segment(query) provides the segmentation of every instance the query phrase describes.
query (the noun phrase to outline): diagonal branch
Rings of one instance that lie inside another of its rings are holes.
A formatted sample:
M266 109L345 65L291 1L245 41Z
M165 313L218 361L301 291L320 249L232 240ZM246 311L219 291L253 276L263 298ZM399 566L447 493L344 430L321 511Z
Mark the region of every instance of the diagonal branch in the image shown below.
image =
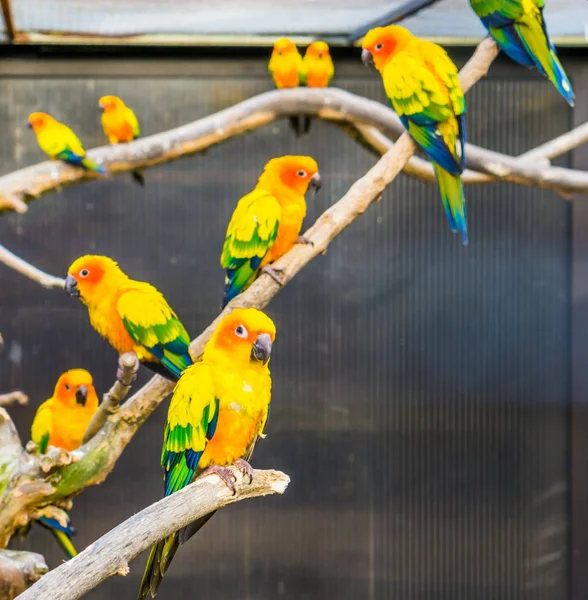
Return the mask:
M103 536L74 558L66 562L48 574L20 596L21 600L45 599L76 600L89 592L102 581L117 574L126 575L129 571L128 562L158 541L196 520L212 512L235 502L249 498L284 493L290 481L288 476L278 471L254 471L251 484L235 469L237 479L235 496L218 477L210 475L199 479L181 490L157 502L133 516Z
M28 404L28 396L23 392L19 390L17 390L4 394L0 394L0 407L4 407L9 406L13 404L22 405Z
M65 282L63 279L50 275L39 269L17 256L0 244L0 262L38 283L45 288L58 288L63 289Z
M184 126L140 139L131 143L102 147L89 151L89 156L115 173L156 165L205 150L213 145L293 114L306 114L339 124L370 125L393 138L400 136L405 130L394 112L382 104L336 88L299 88L266 92L221 111ZM469 167L498 179L503 179L523 184L549 188L564 193L588 190L588 173L584 172L532 164L514 157L494 152L468 144L466 151ZM0 177L0 210L14 210L14 198L22 200L37 197L44 193L91 178L82 171L64 164L48 161ZM487 52L498 53L496 45L491 39L482 42ZM468 184L469 173L464 180ZM413 168L412 175L419 172Z

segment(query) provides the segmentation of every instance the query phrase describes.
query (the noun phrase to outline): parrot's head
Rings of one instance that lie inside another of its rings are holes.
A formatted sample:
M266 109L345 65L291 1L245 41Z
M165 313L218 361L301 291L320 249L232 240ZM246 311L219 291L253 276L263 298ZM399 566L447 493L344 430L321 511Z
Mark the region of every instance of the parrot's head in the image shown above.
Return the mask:
M86 304L92 304L108 294L111 289L116 289L127 277L121 270L116 262L109 257L94 255L87 255L77 259L69 268L65 281L65 291L72 296L78 297Z
M238 308L233 311L223 318L217 326L204 351L204 358L219 357L219 352L233 364L245 366L256 366L265 367L269 361L276 331L273 321L263 312L253 308Z
M281 56L293 54L299 53L298 52L297 48L293 41L287 38L280 38L274 43L272 56Z
M325 60L329 58L329 48L328 44L322 41L314 42L307 47L305 55L314 59L321 60Z
M105 112L114 111L124 106L124 102L118 97L113 95L105 95L100 98L98 105L101 110Z
M43 112L34 112L29 115L27 122L27 126L37 132L41 130L48 125L55 122L55 119L48 114Z
M264 172L260 178L260 182L269 180L270 184L274 181L293 190L298 194L304 195L310 187L316 191L321 188L321 178L318 169L318 164L314 159L308 156L295 156L289 155L270 160L264 168Z
M367 33L363 40L362 47L362 60L366 66L375 66L376 69L382 70L389 58L399 51L405 48L415 37L406 29L400 26L394 25L384 27L378 27L371 30Z
M93 383L93 379L89 372L83 369L72 369L62 374L56 384L53 397L70 409L79 406L85 407L87 405L97 407L98 403L96 392Z

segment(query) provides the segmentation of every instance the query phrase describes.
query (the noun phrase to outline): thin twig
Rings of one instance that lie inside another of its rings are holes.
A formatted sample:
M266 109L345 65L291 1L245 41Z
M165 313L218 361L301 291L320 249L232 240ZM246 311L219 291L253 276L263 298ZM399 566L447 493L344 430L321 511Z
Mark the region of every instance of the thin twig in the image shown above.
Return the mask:
M21 600L45 599L76 600L88 593L102 581L117 574L127 574L129 570L128 563L140 553L177 530L210 513L235 502L250 498L284 493L290 481L287 475L278 471L254 471L252 482L235 469L236 480L236 495L232 493L220 478L210 475L198 479L190 485L142 510L103 536L74 558L66 562L49 573L20 596Z
M38 283L45 288L64 288L65 281L63 279L50 275L39 269L17 256L0 244L0 262Z

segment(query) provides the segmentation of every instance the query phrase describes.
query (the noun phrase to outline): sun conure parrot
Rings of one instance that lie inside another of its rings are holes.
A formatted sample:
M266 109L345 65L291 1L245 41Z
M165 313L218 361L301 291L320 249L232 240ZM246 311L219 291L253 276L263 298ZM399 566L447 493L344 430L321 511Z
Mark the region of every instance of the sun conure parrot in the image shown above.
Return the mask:
M320 188L321 182L316 161L308 156L285 156L270 160L266 165L253 191L240 199L229 223L220 261L222 266L226 271L223 306L247 288L255 279L262 269L279 282L279 278L269 265L291 249L296 242L307 242L304 238L299 236L306 211L305 193L309 187Z
M280 38L275 42L270 60L268 65L268 69L272 77L275 84L278 89L298 87L300 82L299 78L302 62L302 58L294 42L287 38ZM310 121L309 117L290 116L289 122L296 135L298 136L307 131Z
M190 484L197 477L215 473L233 490L235 477L228 468L232 464L252 479L252 470L248 462L258 439L262 436L268 418L272 384L268 363L276 331L273 321L261 311L250 308L235 310L221 320L205 347L201 361L186 369L175 388L170 404L164 438L161 462L165 472L165 495L168 496ZM152 547L141 584L139 598L145 598L149 592L154 597L179 545L184 543L210 519L213 513L200 519Z
M544 0L469 0L474 11L488 32L501 48L511 59L524 66L535 67L551 81L570 106L574 106L574 93L570 82L560 62L555 48L549 38L546 25L543 16Z
M100 98L99 102L99 106L103 113L101 119L102 126L105 134L111 144L117 144L130 142L136 139L140 136L140 129L137 117L131 108L128 107L121 98L113 95L105 95ZM139 168L131 172L133 178L139 185L144 186L145 183L143 171Z
M318 41L310 44L307 48L301 64L299 76L300 80L300 85L308 87L319 88L328 87L331 80L334 75L334 65L331 58L328 44L322 41ZM302 133L309 132L311 120L309 116L303 117Z
M107 339L119 353L134 352L142 363L155 372L175 382L184 369L192 363L189 348L190 339L184 327L161 293L152 285L129 278L113 259L103 256L87 255L77 259L70 267L65 282L65 289L70 295L79 297L88 309L91 324L98 333Z
M369 30L363 41L362 61L369 66L374 66L380 72L388 99L407 130L433 163L446 215L452 231L459 231L464 245L468 242L465 199L460 176L465 167L466 126L465 121L466 104L459 80L457 68L444 49L433 43L420 40L403 27L392 25Z
M41 112L34 112L28 116L28 126L33 129L40 147L51 159L63 161L74 166L105 175L109 173L105 168L98 165L86 156L86 152L80 140L71 129L48 114Z
M37 445L41 453L46 453L48 447L52 446L71 451L81 446L84 435L91 420L98 408L98 399L90 373L83 369L74 369L63 373L58 380L54 390L53 396L40 405L34 418L31 429L31 438ZM41 517L40 522L52 532L63 549L70 558L78 554L70 539L75 532L70 526L64 526L55 519L45 517Z

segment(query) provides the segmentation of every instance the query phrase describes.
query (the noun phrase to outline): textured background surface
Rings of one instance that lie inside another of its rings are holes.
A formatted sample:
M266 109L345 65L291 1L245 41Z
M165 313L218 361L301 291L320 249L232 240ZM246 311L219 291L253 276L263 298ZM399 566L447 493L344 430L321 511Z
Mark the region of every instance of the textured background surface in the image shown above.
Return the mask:
M471 244L466 250L449 233L436 188L401 176L375 205L293 281L267 309L279 328L272 366L275 388L268 438L255 451L254 466L283 468L293 479L285 497L251 501L220 512L176 558L158 598L342 600L405 598L411 600L558 600L566 597L567 443L569 401L570 205L550 192L504 184L467 189ZM309 204L309 224L375 161L337 129L315 121L310 135L297 141L282 121L193 157L146 172L147 186L141 191L127 175L67 189L32 203L28 215L0 217L0 241L49 273L64 274L72 259L86 252L111 254L132 277L149 280L162 290L194 336L216 315L221 300L223 275L217 262L227 221L238 198L251 189L266 159L284 153L309 153L318 159L325 186ZM49 62L43 78L3 78L0 93L0 174L42 159L25 121L29 112L42 108L71 124L88 147L103 143L95 102L104 93L120 94L138 113L145 135L184 123L270 88L266 77L234 77L235 65L218 61L215 77L174 78L172 64L168 78L116 78L116 61L110 78L52 77ZM91 330L83 306L59 291L48 291L0 267L0 327L8 346L0 358L0 389L24 388L34 406L10 410L24 439L36 406L49 396L61 370L88 367L102 392L111 384L116 366L116 354ZM469 96L468 126L472 142L518 154L570 128L570 111L550 85L502 62ZM80 549L163 493L159 457L166 403L142 428L106 482L77 498L73 512ZM353 62L335 84L383 101L377 77ZM143 567L143 560L134 562L130 576L109 581L88 596L95 600L134 596ZM53 566L62 559L50 535L37 526L24 546L43 552Z

